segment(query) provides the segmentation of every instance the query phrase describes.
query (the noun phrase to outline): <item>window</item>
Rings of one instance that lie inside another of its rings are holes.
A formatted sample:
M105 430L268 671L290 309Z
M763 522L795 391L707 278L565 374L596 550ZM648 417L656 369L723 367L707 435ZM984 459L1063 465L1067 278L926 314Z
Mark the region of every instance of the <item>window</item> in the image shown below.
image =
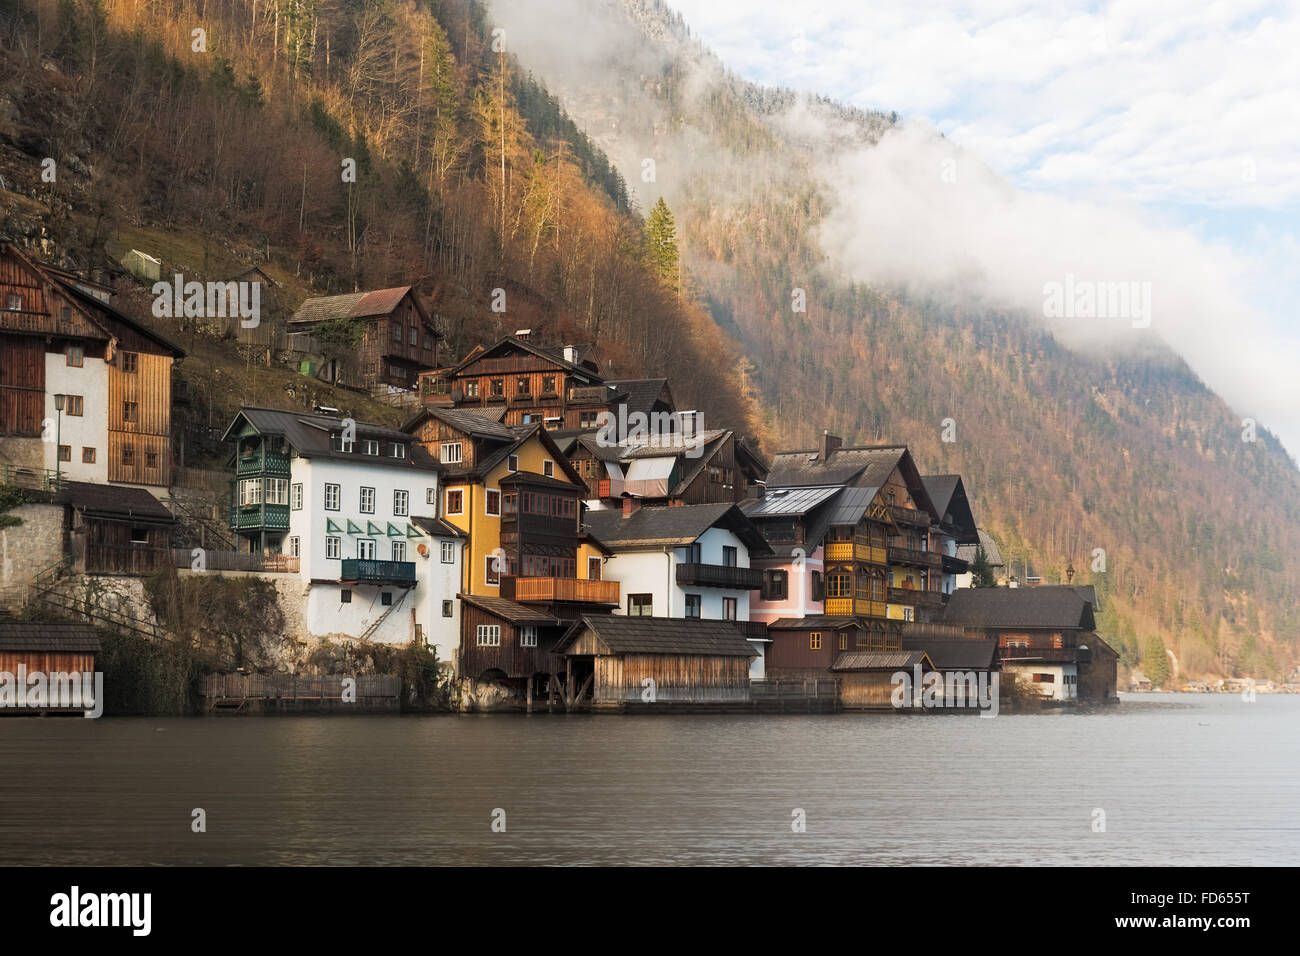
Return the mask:
M445 618L449 618L453 617L453 601L449 600L442 600L442 616Z
M908 605L904 605L902 609L903 613L903 621L911 622L915 620L914 611L915 613L915 607Z
M340 589L340 603L347 604L352 602L352 593L351 589L345 589Z
M357 557L361 560L374 560L376 557L376 543L374 539L359 539L357 542Z
M23 301L22 296L12 293L8 295L7 304L8 311L23 311Z
M519 459L517 455L509 455L507 461L507 467L510 472L517 472L519 469Z
M452 489L447 491L446 496L446 513L449 515L459 515L463 514L463 489Z
M58 460L71 462L71 445L58 445Z
M303 483L293 483L291 490L291 508L294 510L302 510L303 506Z
M123 466L134 466L134 448L129 445L124 445L121 449L121 462Z
M764 586L762 592L763 599L767 601L779 601L788 599L788 571L781 569L776 570L769 570L764 573Z
M355 443L353 439L345 437L342 432L333 436L333 447L335 451L346 453L352 453Z
M440 545L440 557L441 563L448 564L454 563L455 557L454 543L449 541L443 541Z
M579 427L584 430L599 428L601 411L586 410L579 413Z
M685 594L685 612L684 616L688 618L700 618L702 602L700 594Z
M522 396L529 396L531 393L531 385L530 378L526 376L521 376L517 378L517 393Z
M493 489L487 489L485 497L485 514L489 516L499 516L501 512L501 494L499 490Z
M126 422L136 422L138 418L138 403L129 401L123 401L123 420Z
M723 619L729 621L736 621L738 612L738 599L733 597L723 597Z
M547 375L542 377L542 392L549 395L556 393L555 383L557 378L553 375Z
M66 410L68 415L73 416L84 416L84 401L83 396L77 395L66 395Z
M336 536L328 536L325 538L326 554L326 559L339 559L340 555L340 538Z
M395 490L393 500L393 514L396 516L407 516L409 513L409 492L405 490Z
M289 539L289 554L293 557L300 557L301 551L300 538L296 536L291 536Z
M809 644L810 650L815 651L820 650L822 646L822 636L821 632L811 632L809 636Z
M846 598L851 596L852 575L845 573L832 573L827 575L826 596L830 598Z
M815 602L824 602L826 595L826 585L824 573L816 570L812 572L812 600Z
M599 557L588 557L587 561L588 565L587 574L589 580L601 580L603 573L603 560Z
M485 584L489 586L500 586L501 566L504 563L498 555L489 555L485 557Z
M554 477L554 461L550 460L543 460L543 475L547 477Z
M96 459L96 449L92 447L82 447L82 463L95 463Z
M379 441L371 439L364 440L363 448L365 455L375 456L379 456Z
M412 346L417 346L419 343L419 331L417 327L413 326L409 328L408 344Z
M481 624L477 626L476 641L478 646L499 646L501 629L500 625L483 625Z
M698 564L702 563L702 546L698 541L692 544L678 549L679 560L683 563L692 564Z
M340 510L341 493L339 484L326 483L324 486L324 509L328 511L336 511Z
M465 396L471 398L477 398L479 395L479 382L475 378L464 382Z
M1033 683L1055 683L1055 675L1050 673L1033 673Z
M519 630L519 642L521 647L537 647L537 640L538 634L536 625L522 625Z
M72 367L83 367L84 363L84 348L80 345L68 345L65 350L65 361L67 366Z
M359 508L361 513L366 514L375 514L375 489L372 487L361 487L359 490Z
M440 454L442 463L447 464L460 464L462 461L462 442L446 442L441 445Z
M389 444L389 452L391 458L398 459L406 459L406 447L405 443L395 442Z
M426 331L423 336L423 347L426 351L433 347L433 342L432 335Z
M727 567L737 567L737 548L733 546L725 546L722 548L723 556L723 565Z
M147 528L139 526L132 526L130 534L130 542L133 544L149 544L149 533Z
M407 559L407 546L405 541L394 541L391 546L391 560L395 562L405 562Z
M630 594L628 597L628 616L652 616L652 594Z
M265 478L265 504L283 505L288 503L288 480L281 478Z
M490 396L495 397L500 397L504 395L504 379L492 379L490 382Z
M125 373L134 373L138 372L138 357L137 353L131 352L121 352L121 370Z
M381 606L387 607L392 605L393 601L393 597L392 592L381 592Z
M848 650L848 645L849 641L847 632L842 632L839 637L839 650L844 651Z
M262 493L263 489L262 478L244 479L239 482L240 500L241 506L251 506L260 504L262 500Z
M394 322L391 326L393 340L400 342L402 338L403 325L399 322Z
M426 489L426 504L436 506L436 488L430 487Z
M157 453L153 451L146 451L145 456L145 463L147 468L156 468L158 461Z

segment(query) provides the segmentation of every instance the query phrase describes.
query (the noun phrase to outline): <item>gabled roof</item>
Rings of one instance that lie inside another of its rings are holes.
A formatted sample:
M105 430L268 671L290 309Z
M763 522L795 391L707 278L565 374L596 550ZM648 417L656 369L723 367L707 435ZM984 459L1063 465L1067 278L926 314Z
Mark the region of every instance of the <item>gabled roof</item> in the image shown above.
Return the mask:
M183 349L161 334L142 324L133 318L74 284L55 277L54 282L60 289L90 309L99 309L104 315L100 321L115 322L123 324L138 334L150 339L167 351L175 358L182 358L185 354Z
M619 508L588 511L583 518L586 528L615 552L685 546L693 543L712 527L721 527L736 533L752 554L771 554L771 549L749 519L731 502L681 506L643 506L626 519Z
M768 488L763 498L748 499L739 505L752 520L762 517L783 517L804 515L828 501L842 490L840 486L814 487L801 488Z
M973 563L976 556L977 547L982 544L990 565L994 567L1003 567L1003 560L996 542L987 532L980 528L977 532L978 543L958 543L956 557L969 563Z
M923 476L922 480L940 519L941 524L952 527L957 533L958 542L974 543L977 539L977 529L961 477L956 474Z
M667 378L650 378L643 379L607 380L606 384L614 390L615 399L626 406L628 414L639 412L648 416L654 411L655 405L661 401L671 409L674 405Z
M943 623L960 626L970 629L987 628L1077 629L1091 631L1096 627L1091 603L1071 587L1026 587L1012 588L996 587L992 588L964 588L955 590L950 596L943 615Z
M490 346L472 349L462 361L451 369L452 374L459 374L472 363L491 356L496 352L513 347L530 353L588 380L593 384L601 384L605 381L598 373L583 365L567 361L563 357L563 349L546 348L535 345L528 341L506 336ZM584 355L590 347L582 347ZM582 362L582 355L574 355Z
M769 630L801 630L818 629L837 630L847 627L861 627L861 622L858 618L849 616L812 615L801 618L780 618L768 624Z
M460 594L459 599L512 624L524 624L555 625L561 623L559 619L543 611L501 597Z
M100 649L100 642L94 627L88 624L9 621L0 620L0 651L12 652L89 653L97 653Z
M842 652L831 666L831 672L842 672L882 670L908 670L919 664L932 664L922 650L866 650Z
M614 655L629 653L741 657L752 658L758 653L733 622L692 618L663 618L615 615L585 616L576 621L554 646L553 653L561 653L575 642L582 633L590 630L607 652Z
M870 499L874 497L896 468L901 472L917 507L940 518L906 446L883 445L879 446L844 447L836 449L824 460L817 450L780 452L775 455L767 477L767 486L788 488L810 486L846 485L871 490Z
M389 467L437 471L442 467L416 445L411 434L379 424L354 420L357 441L352 452L337 451L333 446L332 435L343 428L344 419L334 416L244 405L223 435L223 442L237 442L241 422L247 423L260 435L281 435L302 458L328 458ZM377 456L364 454L362 440L367 438L404 443L407 447L407 457L399 459L382 453Z
M902 639L903 649L910 651L923 651L929 656L935 667L941 670L973 670L990 669L996 666L998 658L998 642L996 638L978 638L938 639L922 637L910 637L905 634Z
M471 437L515 441L519 436L518 426L501 424L499 415L493 415L486 409L426 407L402 425L402 431L409 433L418 425L427 419L434 418Z
M147 524L172 524L175 520L171 512L146 490L142 488L120 485L110 485L76 481L65 481L63 488L55 500L69 505L86 515Z
M304 299L288 321L290 326L310 326L333 320L381 317L392 313L404 298L409 295L423 323L436 335L441 337L441 332L433 326L426 311L410 285L391 288Z

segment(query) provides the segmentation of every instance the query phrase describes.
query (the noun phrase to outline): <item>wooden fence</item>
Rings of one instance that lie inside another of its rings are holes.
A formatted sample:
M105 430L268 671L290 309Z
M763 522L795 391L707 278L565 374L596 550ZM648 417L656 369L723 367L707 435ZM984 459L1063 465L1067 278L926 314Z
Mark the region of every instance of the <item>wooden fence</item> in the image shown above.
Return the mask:
M253 553L201 549L203 561L202 570L229 571L244 571L270 573L298 573L301 559L292 555L278 554L268 555ZM194 560L191 549L180 548L171 550L174 567L181 569L192 569Z
M339 712L396 711L400 706L401 680L395 675L266 675L236 674L208 674L201 680L200 693L207 713L324 710Z

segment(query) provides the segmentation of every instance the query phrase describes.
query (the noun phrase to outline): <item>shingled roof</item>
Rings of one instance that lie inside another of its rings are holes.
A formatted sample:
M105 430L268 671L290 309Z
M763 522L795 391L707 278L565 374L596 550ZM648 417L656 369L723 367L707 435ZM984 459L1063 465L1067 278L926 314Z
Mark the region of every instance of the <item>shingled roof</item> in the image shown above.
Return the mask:
M1071 587L1029 587L997 588L964 588L955 590L950 596L944 611L943 623L970 628L1079 629L1090 631L1096 627L1091 603Z
M921 650L870 650L868 651L847 651L840 654L830 668L833 672L912 669L916 664L923 664L927 659L927 655Z
M84 514L122 520L129 520L147 524L170 524L175 520L170 511L145 489L119 485L108 485L76 481L66 481L57 500L67 504Z
M905 635L902 640L903 649L909 651L923 651L929 656L935 667L941 670L986 670L997 666L997 638L965 638L948 640L919 637L910 637Z
M605 382L617 393L617 399L626 406L628 413L640 412L648 416L654 411L654 407L668 388L668 378L653 378L610 381ZM672 405L671 392L664 404Z
M422 320L433 332L438 333L433 327L413 291L410 285L385 289L309 298L302 302L289 320L291 326L311 326L332 320L343 319L370 318L387 315L394 311L405 296L411 294Z
M37 622L0 621L0 650L8 652L93 653L100 651L100 642L94 627L88 624L72 624Z
M975 559L977 548L982 545L989 563L993 567L1002 567L1004 563L996 542L991 535L982 529L978 529L978 542L958 544L956 557L969 563L973 563Z
M356 441L353 452L346 452L334 449L332 435L343 428L344 419L334 416L252 406L243 406L223 436L223 442L238 442L237 429L241 421L247 422L259 435L282 435L298 455L305 458L330 458L386 467L423 470L440 470L442 466L415 444L413 437L405 432L370 422L354 421ZM403 458L395 458L388 454L366 455L361 441L367 438L399 442L407 446L407 455Z
M551 625L560 624L559 619L543 611L501 597L459 594L461 600L512 624L530 624Z
M620 508L587 511L583 519L587 530L615 551L684 546L691 544L712 527L722 527L732 531L746 544L752 554L770 554L771 549L753 524L734 503L721 502L708 504L681 506L643 506L628 517L624 517Z
M630 653L746 657L755 657L758 653L733 622L692 618L666 618L612 615L583 617L574 623L555 645L553 653L562 653L585 631L590 630L611 655Z

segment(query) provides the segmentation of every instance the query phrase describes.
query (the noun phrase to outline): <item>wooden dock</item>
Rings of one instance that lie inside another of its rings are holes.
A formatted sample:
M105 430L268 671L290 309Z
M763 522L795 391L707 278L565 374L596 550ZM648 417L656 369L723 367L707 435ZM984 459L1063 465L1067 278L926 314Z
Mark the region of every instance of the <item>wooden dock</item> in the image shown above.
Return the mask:
M400 709L400 679L395 675L291 675L209 674L202 679L200 690L204 713L211 715L234 715L280 713L397 713ZM349 680L356 682L350 687L344 684Z

